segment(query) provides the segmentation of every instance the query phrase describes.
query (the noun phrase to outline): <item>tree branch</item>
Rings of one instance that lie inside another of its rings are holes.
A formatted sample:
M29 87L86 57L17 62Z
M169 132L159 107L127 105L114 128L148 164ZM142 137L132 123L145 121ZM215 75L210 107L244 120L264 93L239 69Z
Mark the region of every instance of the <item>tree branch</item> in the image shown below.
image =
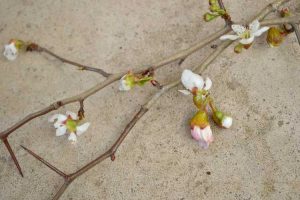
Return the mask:
M16 165L17 168L21 176L24 177L23 174L23 173L16 157L7 139L8 138L6 138L2 139L2 140L6 147L9 152L9 153L13 160L15 165Z
M85 65L77 63L78 62L71 61L60 56L59 56L51 51L43 47L42 47L35 43L28 44L27 51L32 51L43 52L54 57L62 62L66 63L79 67L80 70L84 70L91 71L98 73L105 77L107 77L111 75L112 74L108 73L101 69L92 67Z

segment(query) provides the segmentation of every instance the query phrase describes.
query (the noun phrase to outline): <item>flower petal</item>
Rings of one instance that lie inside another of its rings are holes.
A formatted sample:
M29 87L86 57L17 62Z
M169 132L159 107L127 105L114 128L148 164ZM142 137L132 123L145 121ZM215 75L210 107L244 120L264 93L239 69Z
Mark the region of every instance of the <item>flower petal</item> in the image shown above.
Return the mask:
M126 80L124 80L124 79L126 75L122 77L119 83L119 90L122 91L128 91L132 88L127 84Z
M259 29L260 25L259 21L258 20L254 20L253 22L249 24L249 28L250 32L254 33L255 32Z
M60 122L65 121L67 118L67 116L60 114L56 114L52 116L47 120L50 122L54 122L56 120Z
M181 81L184 87L189 90L193 90L191 89L195 86L194 85L191 79L192 79L193 72L190 70L185 69L182 73L181 77Z
M201 130L202 132L201 137L202 135L201 139L209 143L213 142L214 138L213 139L212 131L210 127L211 126L208 126Z
M212 84L212 82L210 78L208 76L205 81L204 90L209 90L211 88Z
M202 89L204 84L203 78L199 75L194 73L190 70L185 69L182 74L181 79L181 81L185 88L191 91L192 91L194 87L199 88L197 89Z
M196 126L193 127L195 128L191 129L191 134L194 139L198 141L199 139L200 141L201 135L201 131L200 127Z
M254 40L254 36L253 34L250 38L246 39L241 39L239 42L242 44L246 45L247 44L251 44Z
M269 30L270 27L262 27L262 28L254 32L253 33L254 36L257 37L261 35L265 32Z
M56 131L56 136L61 136L65 134L67 129L67 127L65 126L61 126L57 128Z
M190 95L192 93L190 91L186 90L177 90L180 92L184 95Z
M70 111L66 111L66 115L71 117L73 120L77 120L78 119L78 115L75 113Z
M75 133L73 132L71 132L68 138L68 140L72 141L72 143L76 143L77 141L77 137Z
M10 44L4 46L4 50L3 54L8 60L12 61L16 59L17 57L18 50L17 49L14 43L10 43Z
M231 26L232 30L239 36L240 36L247 30L246 27L245 27L241 25L237 25L235 24Z
M82 134L89 128L90 124L88 121L87 123L85 123L81 125L76 127L76 133L78 136Z
M233 119L232 118L228 116L224 116L222 120L222 127L226 128L230 128L232 125Z
M204 85L204 81L202 77L203 76L197 75L199 74L194 74L192 78L194 85L194 87L192 89L195 87L199 89L203 89Z
M224 35L220 37L220 40L229 40L227 39L231 40L235 40L239 38L241 38L237 35Z
M200 146L204 149L208 149L209 145L209 143L202 140L199 140L198 142Z

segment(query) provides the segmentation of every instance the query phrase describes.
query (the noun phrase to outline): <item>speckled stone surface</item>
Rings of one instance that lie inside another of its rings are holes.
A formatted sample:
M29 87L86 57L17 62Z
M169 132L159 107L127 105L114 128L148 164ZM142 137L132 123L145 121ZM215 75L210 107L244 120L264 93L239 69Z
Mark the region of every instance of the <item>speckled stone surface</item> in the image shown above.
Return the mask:
M196 110L190 98L177 92L182 86L173 89L163 96L136 125L119 149L114 162L106 160L73 182L61 199L65 200L132 199L176 199L180 200L201 199L291 199L296 200L300 198L300 49L295 36L291 34L280 48L268 48L264 37L257 39L251 48L239 55L233 53L233 47L228 48L203 74L213 80L212 94L221 108L234 116L234 126L228 130L222 130L213 125L215 141L208 150L202 150L191 137L189 132L188 121ZM0 45L4 45L10 38L17 38L33 41L50 49L60 55L75 61L102 68L111 73L146 65L161 59L179 50L187 48L224 25L222 19L206 24L201 17L208 9L207 1L191 0L94 0L84 1L0 0ZM52 125L47 122L48 117L57 112L53 112L32 121L11 135L9 139L26 177L21 178L3 144L0 144L0 200L50 200L63 182L62 178L51 171L23 150L20 145L28 147L65 172L69 173L73 172L109 148L126 124L143 103L155 93L156 89L148 85L126 93L118 92L118 83L114 83L85 101L86 117L92 124L88 132L81 136L76 146L70 144L66 137L56 137ZM0 129L3 130L29 113L42 108L57 100L79 93L105 79L97 74L79 71L48 56L35 53L20 54L16 61L10 62L0 55ZM208 46L187 59L180 67L175 63L157 71L157 79L163 83L176 79L184 68L191 68L199 63L214 50ZM248 19L272 0L225 1L233 17L239 21ZM68 110L77 111L78 103L63 107L60 112ZM294 1L290 4L296 9L300 1Z

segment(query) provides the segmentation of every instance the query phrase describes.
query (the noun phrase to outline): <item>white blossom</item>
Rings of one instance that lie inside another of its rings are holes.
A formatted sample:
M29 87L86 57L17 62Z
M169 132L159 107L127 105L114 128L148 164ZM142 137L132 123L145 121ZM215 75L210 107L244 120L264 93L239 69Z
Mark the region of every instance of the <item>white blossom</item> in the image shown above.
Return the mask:
M190 94L191 91L195 88L199 89L200 90L205 89L203 90L208 90L211 88L212 84L212 83L211 79L207 77L204 82L204 80L203 77L198 74L192 72L191 70L186 69L182 72L181 81L183 85L187 90L178 90L182 93L186 95Z
M56 129L56 136L61 136L66 134L68 130L69 134L68 140L72 141L72 143L76 143L77 141L77 137L85 132L86 132L90 125L89 121L81 125L77 124L79 123L78 116L77 114L69 111L68 112L67 110L66 115L60 114L56 114L49 118L49 122L55 122L54 125L54 126Z
M260 28L260 24L258 20L254 20L253 22L248 25L250 26L244 26L235 24L231 26L233 31L237 34L235 35L224 35L219 38L222 40L227 40L227 39L231 40L242 39L238 42L245 45L250 44L254 41L254 38L259 36L263 34L262 33L266 32L270 27L264 27Z

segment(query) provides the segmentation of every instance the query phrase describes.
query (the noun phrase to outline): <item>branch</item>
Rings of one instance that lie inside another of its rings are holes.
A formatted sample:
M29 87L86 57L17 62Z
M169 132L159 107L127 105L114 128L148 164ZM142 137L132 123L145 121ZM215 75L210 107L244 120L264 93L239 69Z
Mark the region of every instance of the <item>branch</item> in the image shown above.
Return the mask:
M222 9L227 13L221 17L225 20L226 26L231 26L233 23L231 19L231 17L226 11L226 9L222 0L218 0L218 3L221 9Z
M299 24L300 22L300 15L295 15L295 16L283 18L267 19L264 20L259 23L263 26L279 25L284 24Z
M64 183L54 197L53 200L59 199L68 187L70 183L83 174L104 160L110 157L113 162L115 159L115 154L118 148L124 140L130 131L141 118L154 104L159 98L161 96L165 93L179 84L181 80L177 80L164 86L143 105L138 112L127 125L116 141L109 150L99 156L95 159L84 166L74 173L67 176ZM233 43L233 41L225 41L211 54L198 66L194 67L193 70L199 73L203 72L213 60L217 58L223 51ZM49 167L49 163L45 162L41 157L34 156L41 161ZM50 169L54 170L58 168L52 166ZM30 155L36 155L32 151Z
M7 139L8 138L6 138L2 139L2 140L10 154L10 155L12 158L14 162L14 163L16 166L21 176L24 177L23 174L23 173L16 157Z
M86 65L80 64L76 62L71 61L60 56L43 47L42 47L35 43L28 44L27 51L32 51L43 52L54 57L59 60L65 63L66 63L79 67L80 70L84 70L91 71L98 73L105 77L107 77L111 75L112 74L108 73L101 69L92 67Z
M12 133L19 128L33 119L46 114L54 110L56 110L65 105L76 102L80 102L99 91L105 87L118 80L125 75L128 71L120 73L114 74L109 75L106 80L102 82L97 84L89 89L85 91L80 94L64 99L57 101L53 103L47 107L40 110L32 113L28 115L10 127L0 133L0 140L6 138ZM217 39L221 36L229 32L231 28L223 28L218 31L205 39L200 41L189 48L180 51L170 56L151 65L147 65L151 67L145 67L138 69L133 70L134 73L140 73L149 69L149 68L153 68L155 70L160 68L168 64L178 60L183 60L187 58L187 57L203 47L213 41ZM56 56L60 59L62 57ZM15 162L18 168L17 162Z

